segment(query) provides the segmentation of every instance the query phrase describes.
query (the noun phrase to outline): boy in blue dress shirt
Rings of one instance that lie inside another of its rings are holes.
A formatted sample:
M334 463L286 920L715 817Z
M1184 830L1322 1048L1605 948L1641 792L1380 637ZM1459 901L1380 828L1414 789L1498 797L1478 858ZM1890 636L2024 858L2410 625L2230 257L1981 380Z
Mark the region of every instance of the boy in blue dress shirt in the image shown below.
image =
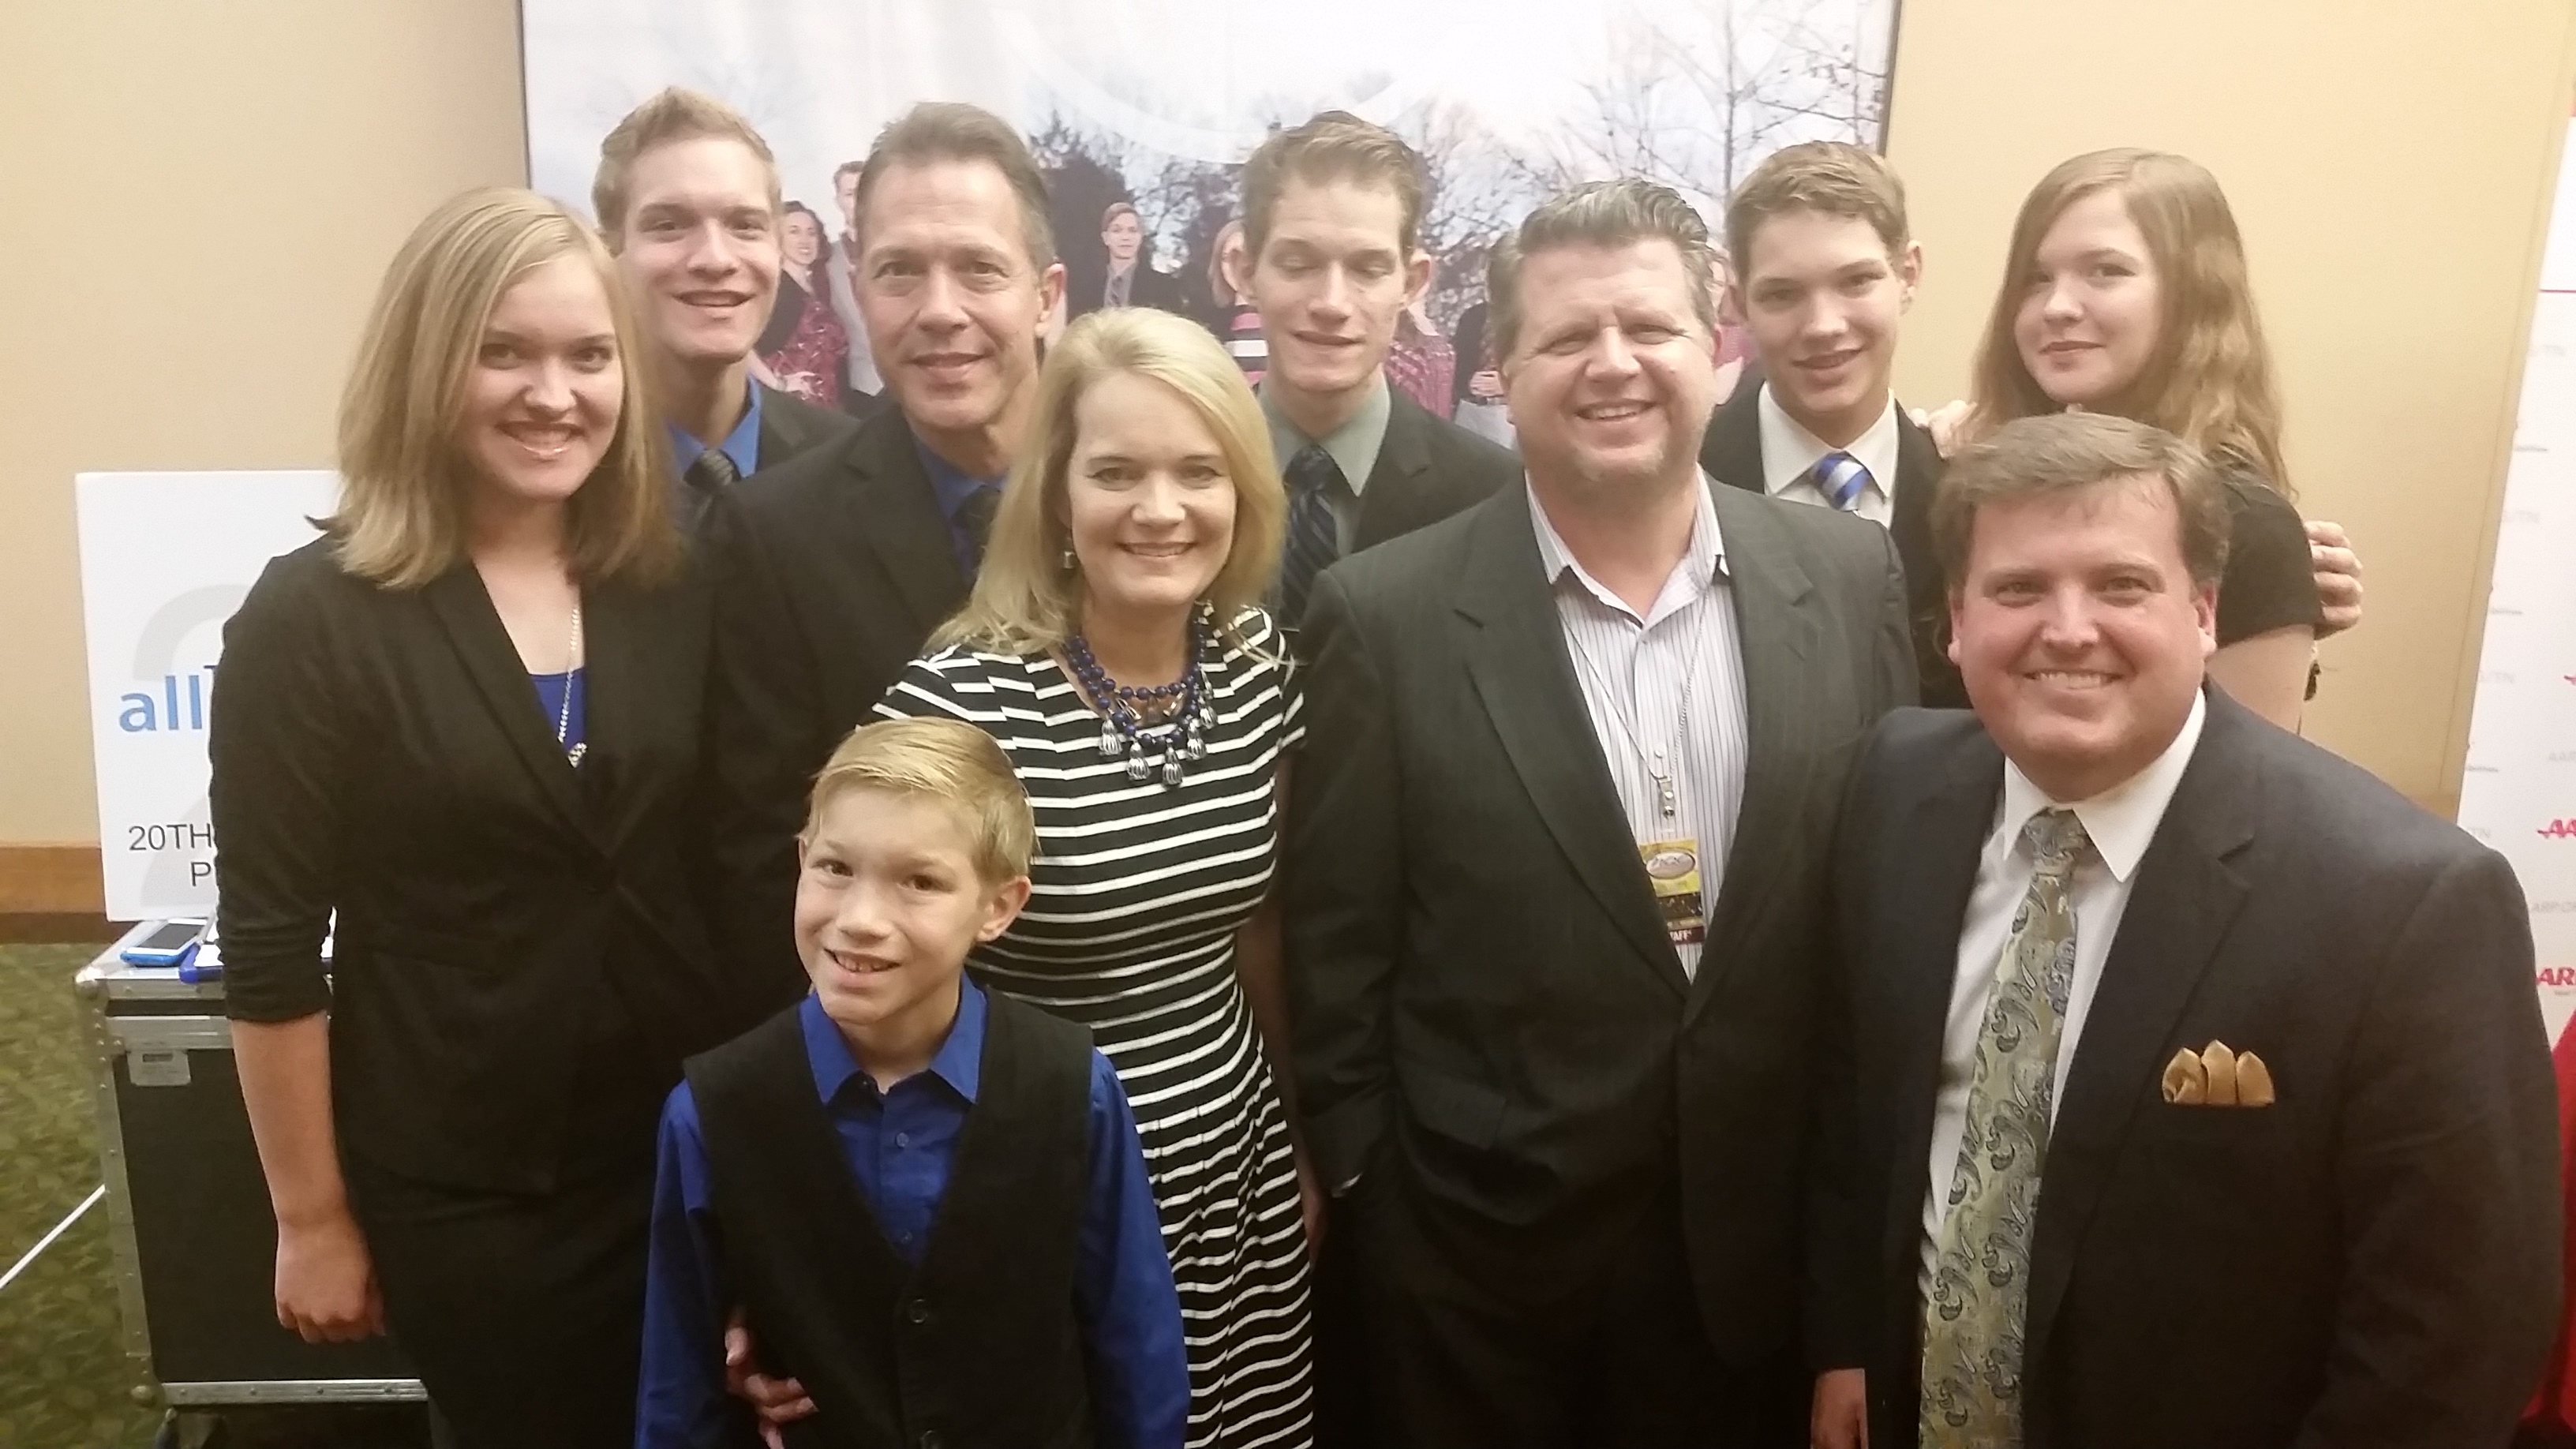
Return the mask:
M758 1444L750 1409L727 1394L722 1342L729 1309L740 1305L765 1365L801 1380L817 1412L784 1428L789 1446L1177 1449L1184 1441L1189 1392L1180 1309L1131 1112L1112 1069L1081 1029L963 979L969 949L1003 934L1025 903L1035 834L1030 809L1003 753L986 734L954 720L912 719L868 724L842 743L817 779L801 844L794 933L814 990L796 1007L690 1063L664 1111L651 1236L637 1442L641 1449Z

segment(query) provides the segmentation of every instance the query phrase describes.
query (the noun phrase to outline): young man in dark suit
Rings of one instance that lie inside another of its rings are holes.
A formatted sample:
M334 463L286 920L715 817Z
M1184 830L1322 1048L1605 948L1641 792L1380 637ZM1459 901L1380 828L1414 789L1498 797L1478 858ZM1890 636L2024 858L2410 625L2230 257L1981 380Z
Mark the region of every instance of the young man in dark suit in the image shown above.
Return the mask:
M1813 142L1784 147L1760 164L1728 201L1727 233L1732 272L1728 303L1752 336L1762 380L1739 391L1712 416L1701 450L1702 467L1723 484L1858 514L1889 528L1906 567L1924 703L1958 705L1956 675L1938 650L1939 578L1930 561L1927 510L1943 461L1932 439L1895 400L1890 379L1898 331L1921 275L1922 252L1909 235L1901 183L1877 154L1847 143Z
M780 187L770 148L739 114L710 96L672 87L631 111L604 139L593 187L594 210L651 345L647 368L656 409L667 423L679 474L676 507L685 527L697 527L714 498L738 479L826 442L848 428L847 419L754 381L750 353L775 301L780 264Z
M2556 1101L2522 897L2505 861L2332 755L2264 722L2205 683L2229 515L2210 464L2168 433L2109 415L2065 414L2015 421L1952 464L1932 513L1957 662L1975 713L1897 711L1863 745L1835 845L1835 1000L1824 1036L1810 1337L1824 1363L1812 1429L1818 1446L2005 1446L2467 1449L2506 1441L2557 1326L2561 1216Z
M1292 506L1279 586L1280 617L1292 627L1301 621L1316 572L1334 560L1457 513L1518 479L1521 463L1513 453L1433 415L1389 386L1383 369L1400 317L1430 278L1431 258L1418 247L1424 188L1418 156L1391 132L1336 110L1268 138L1246 163L1242 183L1250 294L1271 352L1259 390Z
M727 492L708 521L703 552L715 599L709 758L724 931L737 968L756 976L761 1006L793 1001L804 980L786 930L806 787L836 744L866 716L933 628L964 603L1006 474L1030 423L1040 328L1062 289L1041 176L1020 135L1002 119L972 106L925 102L885 129L864 161L854 202L861 229L857 294L878 368L897 404L830 442Z
M1888 535L1859 521L1710 485L1695 461L1715 390L1712 258L1704 225L1676 193L1632 179L1582 187L1536 210L1492 263L1492 331L1527 464L1527 483L1324 572L1306 619L1308 737L1289 796L1284 913L1304 1144L1337 1204L1325 1256L1356 1255L1380 1441L1400 1446L1766 1446L1803 1441L1809 1384L1798 1333L1809 1039L1825 920L1825 852L1852 742L1914 689L1900 578Z

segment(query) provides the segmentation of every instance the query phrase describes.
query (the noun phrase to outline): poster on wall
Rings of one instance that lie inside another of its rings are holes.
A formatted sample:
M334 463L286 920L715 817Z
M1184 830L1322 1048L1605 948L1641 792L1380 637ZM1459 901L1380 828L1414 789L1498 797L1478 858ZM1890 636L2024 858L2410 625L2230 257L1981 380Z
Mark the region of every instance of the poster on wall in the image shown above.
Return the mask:
M337 476L327 471L91 473L76 478L76 505L106 917L115 921L212 916L216 843L208 815L206 733L223 628L271 557L306 544L316 535L310 519L331 512Z
M2498 537L2460 807L2459 824L2511 860L2529 902L2544 1014L2553 1042L2576 1013L2576 565L2576 347L2576 124L2570 125L2544 257Z
M523 48L533 186L586 210L600 140L628 109L666 85L704 90L740 109L774 149L788 204L781 308L822 309L850 222L846 173L884 125L921 100L973 102L1020 127L1046 173L1071 310L1098 304L1115 263L1132 298L1152 294L1225 336L1240 323L1239 165L1270 131L1335 107L1390 127L1420 152L1428 184L1422 238L1437 267L1429 291L1401 322L1389 376L1434 413L1507 440L1498 381L1480 364L1485 253L1540 200L1575 181L1639 174L1679 189L1718 230L1724 196L1771 150L1811 138L1882 144L1896 0L1303 0L1294 4L1175 0L522 0ZM780 384L828 407L876 384L862 347L839 376L795 366L793 315L777 316L759 354Z

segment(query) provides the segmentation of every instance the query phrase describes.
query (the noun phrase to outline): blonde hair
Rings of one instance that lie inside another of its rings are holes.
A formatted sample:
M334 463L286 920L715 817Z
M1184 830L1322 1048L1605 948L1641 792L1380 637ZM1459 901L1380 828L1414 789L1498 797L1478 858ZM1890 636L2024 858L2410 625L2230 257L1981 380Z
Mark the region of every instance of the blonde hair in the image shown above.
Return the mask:
M1121 374L1147 378L1169 387L1191 406L1217 440L1234 491L1235 509L1229 552L1206 596L1220 633L1239 650L1251 648L1241 631L1244 612L1268 594L1285 530L1287 500L1262 412L1238 365L1206 329L1186 319L1150 308L1113 308L1077 318L1047 358L1039 379L1033 429L998 503L985 555L969 603L931 636L932 650L958 644L1010 654L1030 654L1059 647L1078 626L1079 572L1068 563L1067 476L1078 436L1077 409L1081 397L1100 379Z
M774 217L782 211L782 189L772 149L741 114L712 95L671 86L655 94L626 115L603 140L591 192L594 213L610 251L623 250L633 168L642 155L660 146L696 139L725 139L741 143L758 158L767 177L768 205Z
M1032 808L1007 756L991 735L962 721L938 716L879 720L852 731L834 751L815 781L800 842L811 843L828 803L851 790L868 789L907 799L934 801L955 811L966 830L977 875L987 886L1026 877L1036 843Z
M1773 153L1739 184L1726 209L1725 225L1730 256L1738 283L1749 281L1753 238L1765 221L1790 212L1807 211L1833 218L1863 220L1878 235L1891 259L1900 256L1911 242L1902 183L1882 157L1863 147L1843 142L1819 141L1793 144Z
M1973 386L1976 422L1980 429L2059 408L2025 366L2013 332L2046 233L2069 207L2096 192L2116 190L2148 247L2159 291L2159 337L2148 367L2119 397L2098 408L2158 426L2187 440L2229 470L2249 472L2285 495L2291 493L2281 448L2282 406L2252 291L2240 231L2218 182L2204 167L2179 155L2121 147L2079 155L2055 167L2029 194L2015 222L2004 275L1977 359Z
M348 572L395 590L422 587L454 566L465 555L466 501L475 470L457 436L466 383L494 308L504 293L538 267L565 257L578 258L600 282L613 320L623 397L614 432L598 464L566 505L565 548L575 578L663 580L678 568L682 544L670 514L668 445L650 411L634 320L605 248L587 225L559 202L513 187L470 190L442 205L419 225L397 254L382 281L341 404L338 422L339 495L337 510L322 526L337 538L337 561Z

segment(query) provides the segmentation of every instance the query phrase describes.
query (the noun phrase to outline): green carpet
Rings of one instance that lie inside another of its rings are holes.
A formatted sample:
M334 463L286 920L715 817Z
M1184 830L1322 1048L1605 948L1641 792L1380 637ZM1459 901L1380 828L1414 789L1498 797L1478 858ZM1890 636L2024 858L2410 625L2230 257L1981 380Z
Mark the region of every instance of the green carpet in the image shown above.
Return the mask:
M0 1445L12 1449L109 1449L150 1445L161 1415L128 1399L137 1377L124 1358L103 1203L89 1212L0 1294ZM71 978L97 949L89 946L0 946L0 1273L89 1195L100 1181L89 1060Z

